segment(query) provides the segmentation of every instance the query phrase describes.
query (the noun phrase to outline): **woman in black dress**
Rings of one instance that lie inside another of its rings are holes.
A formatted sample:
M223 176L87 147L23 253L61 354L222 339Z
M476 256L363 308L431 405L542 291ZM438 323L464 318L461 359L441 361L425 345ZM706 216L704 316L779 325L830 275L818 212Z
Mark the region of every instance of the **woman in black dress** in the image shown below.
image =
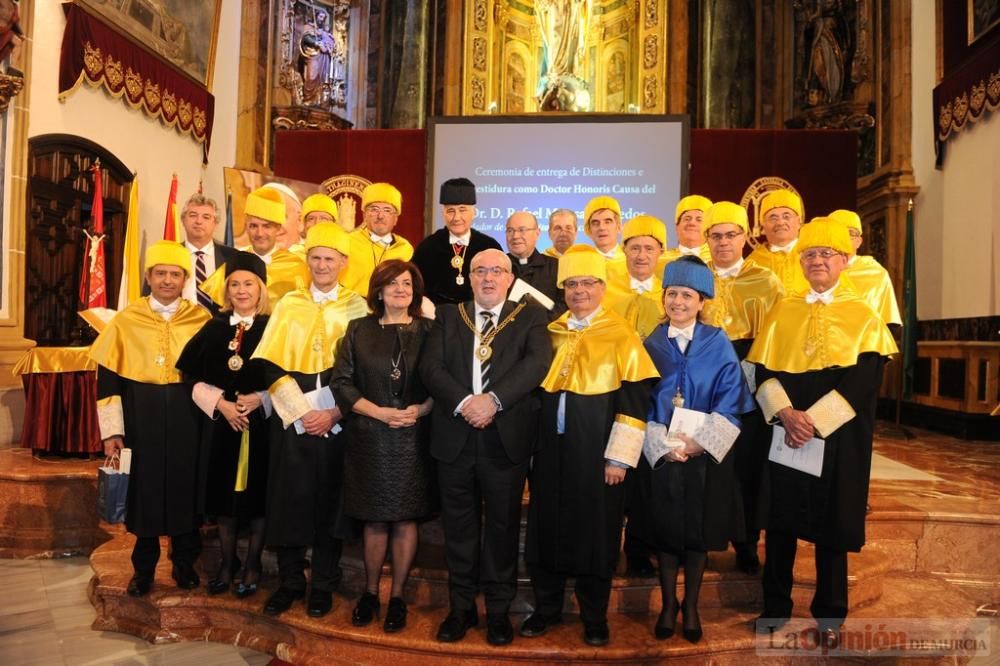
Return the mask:
M229 589L239 565L236 556L239 521L250 522L250 536L246 565L233 594L241 598L255 594L261 573L268 455L266 416L266 387L256 361L249 361L267 324L268 299L265 263L253 253L239 252L225 267L226 286L223 309L189 341L176 364L187 380L196 381L192 398L204 413L202 435L204 447L207 452L203 506L205 514L216 516L222 559L218 570L207 585L209 594L221 594Z
M331 386L345 420L346 440L344 483L344 513L365 523L363 537L367 588L353 612L352 621L355 626L368 625L379 611L379 580L391 533L393 570L391 596L383 627L386 632L400 631L406 624L406 605L402 597L418 541L417 520L432 513L431 469L425 446L426 417L433 405L416 372L424 342L433 322L419 315L424 286L418 269L410 263L392 259L379 265L371 277L368 299L373 315L351 321L337 351Z

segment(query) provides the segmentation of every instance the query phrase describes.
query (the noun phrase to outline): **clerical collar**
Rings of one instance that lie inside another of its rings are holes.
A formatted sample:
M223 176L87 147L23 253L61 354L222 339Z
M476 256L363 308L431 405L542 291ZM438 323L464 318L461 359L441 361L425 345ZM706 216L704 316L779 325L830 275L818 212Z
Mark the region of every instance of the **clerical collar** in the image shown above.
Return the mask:
M854 264L858 258L858 254L854 254L848 259L847 264L847 266L850 266Z
M790 253L795 247L797 243L798 239L796 238L789 243L785 245L779 245L773 244L769 245L770 252L775 252Z
M229 321L231 326L234 326L242 322L244 323L246 329L250 329L254 321L254 315L244 316L239 315L234 312L230 317Z
M369 231L369 235L372 242L381 243L387 245L391 245L393 242L393 236L391 233L381 236L378 235L373 232Z
M460 236L457 236L449 231L449 243L452 245L460 244L461 245L468 246L470 242L471 236L471 229Z
M582 330L590 326L595 317L602 312L602 308L599 307L589 315L581 319L576 318L574 315L570 314L567 323L568 327L572 330Z
M699 255L701 250L700 247L701 246L692 248L679 244L677 248L679 252L683 255Z
M512 253L509 253L510 258L516 263L520 265L526 265L530 263L533 258L535 252L534 250L525 257L518 257Z
M337 300L339 291L339 282L334 288L327 292L317 289L315 285L310 284L310 290L313 301L317 304L321 304L328 301L333 301Z
M630 275L630 287L632 291L641 294L653 291L653 275L644 280L640 280Z
M716 267L716 275L721 278L732 278L737 276L741 270L744 263L744 258L740 258L733 265L727 268L722 268Z
M266 265L268 265L272 262L273 255L277 248L275 245L268 253L264 255L254 252L261 260L263 260Z
M188 251L192 253L202 252L206 254L214 253L213 241L210 240L205 246L199 248L195 246L187 240L184 244Z
M605 257L609 259L616 259L618 255L617 254L618 247L614 246L611 250L606 252L595 246L596 250Z

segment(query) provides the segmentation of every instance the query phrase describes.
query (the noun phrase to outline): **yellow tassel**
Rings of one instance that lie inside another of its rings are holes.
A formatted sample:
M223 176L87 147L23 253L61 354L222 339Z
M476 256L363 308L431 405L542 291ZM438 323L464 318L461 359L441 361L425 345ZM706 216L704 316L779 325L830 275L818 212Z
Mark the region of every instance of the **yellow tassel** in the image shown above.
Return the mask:
M249 455L249 429L242 432L235 486L235 492L241 492L246 490L248 477Z

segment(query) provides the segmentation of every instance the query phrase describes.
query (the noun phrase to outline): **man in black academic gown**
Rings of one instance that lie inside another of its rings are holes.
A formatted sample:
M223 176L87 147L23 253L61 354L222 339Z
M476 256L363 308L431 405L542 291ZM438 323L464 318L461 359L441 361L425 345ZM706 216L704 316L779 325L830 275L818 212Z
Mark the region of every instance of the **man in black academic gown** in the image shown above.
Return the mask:
M127 502L126 529L137 537L131 556L134 574L126 589L130 596L143 597L151 588L160 551L160 535L171 536L172 575L179 588L190 589L198 586L200 580L192 567L201 549L197 500L200 490L201 449L197 413L191 398L191 385L184 383L174 365L185 343L210 319L208 311L181 297L183 285L191 273L191 256L182 244L160 240L149 247L145 254L146 280L152 293L119 312L95 340L88 355L97 363L97 413L106 455L115 455L127 446L133 452Z
M426 341L420 374L434 401L430 452L437 462L449 579L450 613L437 631L438 641L457 642L477 623L476 594L483 590L487 613L487 641L496 646L512 642L513 630L507 613L515 594L522 495L537 424L539 401L536 391L551 358L544 311L535 304L515 304L505 300L512 279L510 259L501 251L490 249L471 257L473 301L437 308L437 323Z
M426 295L435 305L466 302L472 298L469 269L471 260L480 251L491 248L500 250L500 245L492 238L472 228L472 223L476 216L476 186L467 178L453 178L441 184L439 199L445 226L425 238L416 248L412 260L421 272L426 288Z
M550 320L557 318L567 309L561 289L556 286L558 266L558 261L537 251L536 246L541 230L534 215L526 210L513 213L508 219L505 230L508 249L515 278L523 281L552 301L553 305L548 310Z
M816 585L811 608L823 646L830 650L839 644L839 628L848 612L847 552L858 552L865 543L865 515L871 464L875 411L883 365L898 350L883 320L841 274L853 249L846 228L830 218L816 218L802 228L796 250L809 290L788 293L771 310L745 359L756 364L757 396L765 420L775 428L769 455L770 499L766 528L766 558L763 576L764 610L757 624L758 633L772 632L787 622L792 612L793 568L798 538L815 544ZM820 476L773 461L787 447L813 453L822 447Z

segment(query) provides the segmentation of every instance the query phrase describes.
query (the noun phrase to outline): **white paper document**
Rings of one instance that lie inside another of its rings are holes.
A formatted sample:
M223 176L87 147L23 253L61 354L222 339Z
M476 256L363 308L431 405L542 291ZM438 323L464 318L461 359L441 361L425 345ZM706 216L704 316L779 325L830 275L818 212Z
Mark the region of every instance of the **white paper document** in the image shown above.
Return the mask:
M551 310L555 304L553 300L548 297L538 289L532 286L522 279L519 278L515 280L507 299L513 302L519 302L525 295L529 295L539 304L547 310Z
M328 386L319 388L319 380L317 377L317 389L304 394L304 396L312 409L316 410L327 409L333 409L336 405L332 392ZM294 421L294 426L297 434L305 434L305 428L302 423L301 419ZM330 432L336 435L343 429L339 423L334 425Z
M808 441L800 448L792 448L785 444L786 430L780 426L774 426L771 444L768 459L773 462L798 470L816 477L821 477L825 447L825 440L817 438L813 438Z
M682 433L689 436L693 436L704 424L708 414L702 412L681 407L674 409L669 428L668 437L677 441L680 446L684 445L682 441L675 438L671 438L671 434L676 433Z

